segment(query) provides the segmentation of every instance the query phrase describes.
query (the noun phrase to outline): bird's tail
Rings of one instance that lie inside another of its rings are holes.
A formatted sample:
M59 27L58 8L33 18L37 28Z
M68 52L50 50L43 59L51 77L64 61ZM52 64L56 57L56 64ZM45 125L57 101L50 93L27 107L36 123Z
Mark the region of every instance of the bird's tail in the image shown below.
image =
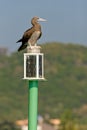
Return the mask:
M22 39L21 39L16 42L16 43L21 42L22 42Z
M19 47L18 51L20 51L26 48L27 46L28 45L23 45L23 44Z

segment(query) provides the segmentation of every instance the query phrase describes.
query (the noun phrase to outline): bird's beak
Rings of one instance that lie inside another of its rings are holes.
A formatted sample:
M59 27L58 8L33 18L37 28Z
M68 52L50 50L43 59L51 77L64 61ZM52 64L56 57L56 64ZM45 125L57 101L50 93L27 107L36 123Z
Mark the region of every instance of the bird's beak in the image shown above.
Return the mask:
M38 21L44 21L42 22L48 21L46 19L40 18L39 17Z

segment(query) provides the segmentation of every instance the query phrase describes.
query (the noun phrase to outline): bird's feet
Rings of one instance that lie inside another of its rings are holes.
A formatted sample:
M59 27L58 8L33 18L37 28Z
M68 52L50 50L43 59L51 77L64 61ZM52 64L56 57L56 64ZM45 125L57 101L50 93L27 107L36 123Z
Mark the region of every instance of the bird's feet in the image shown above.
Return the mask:
M35 46L32 45L28 46L32 49L37 47L37 44L33 45Z

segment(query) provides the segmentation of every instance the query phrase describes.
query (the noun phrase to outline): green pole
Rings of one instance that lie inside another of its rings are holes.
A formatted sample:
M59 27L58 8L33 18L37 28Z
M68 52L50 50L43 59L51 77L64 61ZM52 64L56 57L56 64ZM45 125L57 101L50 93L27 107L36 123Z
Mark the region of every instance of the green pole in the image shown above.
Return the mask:
M29 96L28 97L29 101L27 102L29 102L28 107L28 130L37 130L37 112L38 98L38 80L32 80L30 81L29 82L28 90L29 92Z

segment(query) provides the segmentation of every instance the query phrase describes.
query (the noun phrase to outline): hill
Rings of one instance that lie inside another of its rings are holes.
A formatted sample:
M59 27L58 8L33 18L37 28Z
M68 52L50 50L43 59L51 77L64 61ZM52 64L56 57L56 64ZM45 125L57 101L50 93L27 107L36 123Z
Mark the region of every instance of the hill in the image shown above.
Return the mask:
M39 82L39 113L43 115L49 114L51 118L52 117L61 117L61 114L66 110L71 110L75 116L84 122L86 121L87 113L87 48L83 46L79 45L68 44L56 43L48 43L42 45L42 52L44 52L45 56L45 78L48 80L46 81ZM12 121L19 119L27 118L27 113L28 113L27 109L28 105L28 90L27 85L28 87L28 82L24 80L22 80L23 76L23 52L18 53L16 52L8 56L2 55L0 58L0 120L14 120Z

